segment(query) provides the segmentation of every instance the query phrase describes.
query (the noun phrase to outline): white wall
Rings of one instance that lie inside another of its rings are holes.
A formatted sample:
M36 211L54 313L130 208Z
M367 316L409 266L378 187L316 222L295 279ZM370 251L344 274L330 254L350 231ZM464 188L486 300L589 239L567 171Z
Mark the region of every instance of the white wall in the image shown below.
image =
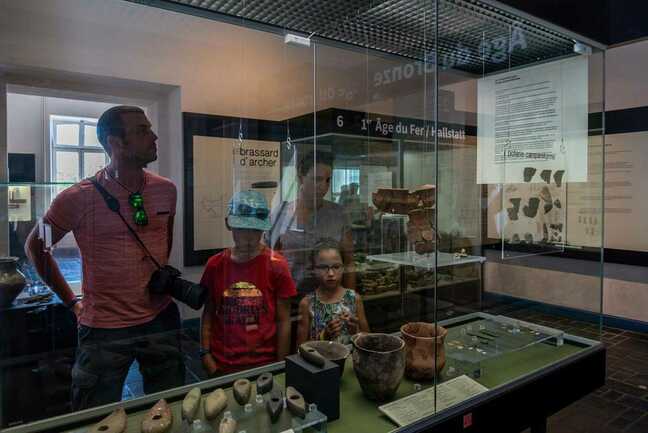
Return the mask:
M98 118L102 113L115 104L64 99L22 94L8 93L8 113L7 118L8 152L13 153L31 153L35 154L36 170L36 182L49 182L49 146L50 128L49 119L50 115L55 115Z

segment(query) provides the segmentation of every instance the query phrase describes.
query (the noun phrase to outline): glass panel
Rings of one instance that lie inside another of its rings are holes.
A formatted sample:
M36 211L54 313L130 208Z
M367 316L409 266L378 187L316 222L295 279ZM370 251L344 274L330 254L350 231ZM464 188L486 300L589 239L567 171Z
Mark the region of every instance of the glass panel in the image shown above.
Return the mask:
M88 177L94 175L98 171L106 166L107 160L105 153L91 152L83 152L83 173L84 177Z
M56 145L68 145L79 146L79 124L69 124L65 123L63 124L55 124L56 132Z
M55 178L57 182L76 182L80 179L79 166L79 152L63 151L55 151L56 159L56 173Z
M97 136L97 130L96 126L88 125L84 125L84 146L101 146Z

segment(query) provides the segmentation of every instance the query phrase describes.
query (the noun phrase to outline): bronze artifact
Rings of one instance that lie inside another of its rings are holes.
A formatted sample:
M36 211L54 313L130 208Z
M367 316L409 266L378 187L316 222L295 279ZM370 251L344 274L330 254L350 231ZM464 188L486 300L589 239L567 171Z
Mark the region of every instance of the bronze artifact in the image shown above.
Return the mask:
M266 402L266 407L267 411L270 416L272 423L275 423L279 418L283 409L283 396L282 392L278 389L274 389L270 394L268 399Z
M240 404L238 405L243 405L247 404L250 398L251 392L251 385L249 380L245 379L239 379L234 382L233 387L233 393L235 400Z
M365 396L370 400L381 401L388 400L394 396L402 380L405 368L405 343L401 338L387 334L374 333L360 334L353 339L353 364L356 375Z
M171 409L165 400L161 398L147 414L142 421L142 433L165 433L172 427L173 417Z
M0 307L9 307L13 302L17 296L21 293L25 286L26 282L24 275L17 269L18 257L2 257L0 260Z
M194 420L197 412L199 408L199 404L201 399L201 392L200 388L196 387L190 390L187 394L183 400L181 410L182 418L190 422Z
M216 418L227 406L227 397L222 388L218 388L207 396L204 400L204 409L205 417L210 420Z
M294 387L288 386L286 389L286 400L287 406L291 413L302 418L305 418L306 412L306 403L303 397Z
M421 322L413 322L401 326L401 334L406 346L406 362L405 375L409 378L415 380L427 380L431 379L443 369L446 362L444 341L448 331L443 327L429 323Z
M257 394L263 394L268 392L272 390L273 386L273 377L272 373L267 372L262 374L258 377L256 382Z
M340 375L343 375L346 360L350 352L349 348L345 345L337 342L329 341L310 341L303 344L304 345L314 348L321 356L337 364L340 368Z
M123 408L120 408L113 411L113 412L90 429L90 433L123 433L127 426L127 416Z
M300 345L298 349L300 356L309 363L320 368L324 367L325 363L325 359L316 349L311 346L309 346L305 344Z

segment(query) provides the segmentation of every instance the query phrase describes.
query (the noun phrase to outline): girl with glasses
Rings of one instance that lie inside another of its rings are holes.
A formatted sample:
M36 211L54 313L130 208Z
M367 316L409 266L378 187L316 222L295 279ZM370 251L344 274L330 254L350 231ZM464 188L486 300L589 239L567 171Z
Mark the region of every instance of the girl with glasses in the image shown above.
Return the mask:
M344 266L339 243L332 239L322 239L314 246L311 256L311 264L317 280L317 287L315 291L305 296L301 301L299 307L301 317L298 328L297 339L298 345L308 340L328 340L348 344L351 336L359 332L370 332L360 295L353 290L343 287L342 282Z

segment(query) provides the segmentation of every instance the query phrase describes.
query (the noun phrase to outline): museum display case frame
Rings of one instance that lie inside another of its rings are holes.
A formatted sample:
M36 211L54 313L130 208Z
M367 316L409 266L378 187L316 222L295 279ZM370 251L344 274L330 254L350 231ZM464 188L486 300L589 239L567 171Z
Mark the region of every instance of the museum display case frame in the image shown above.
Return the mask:
M469 253L451 243L442 248L438 243L433 253L417 254L408 244L396 253L367 254L366 261L398 265L399 292L393 294L400 308L399 324L418 318L406 315L405 298L414 291L408 289L406 266L434 272L434 284L421 290L430 290L433 308L420 319L446 331L443 366L426 382L403 378L396 395L379 404L366 399L353 371L354 355L348 357L339 384L340 419L322 417L318 407L310 407L309 428L320 432L367 431L432 432L494 431L514 433L531 427L532 433L546 433L548 417L603 385L605 380L605 348L601 342L573 334L566 330L535 324L522 317L507 317L516 311L504 310L501 315L484 311L485 245L476 243ZM312 37L311 43L375 52L428 64L430 48L440 60L442 54L455 63L442 66L441 61L434 62L434 81L424 82L425 92L434 87L433 107L424 107L423 119L407 119L437 129L457 125L449 114L440 110L439 80L455 66L475 75L470 78L486 77L572 56L574 47L571 40L604 56L606 47L494 1L482 0L436 0L428 4L437 12L432 30L435 40L425 47L406 45L389 47L389 31L382 32L370 46L329 24ZM357 123L379 115L373 113L331 108L316 110L315 103L312 112L300 118L275 121L196 113L183 113L184 138L184 199L178 211L184 213L184 265L202 265L219 248L199 249L194 245L195 167L194 140L196 136L237 140L271 141L285 144L287 135L294 144L341 138L397 142L400 182L387 188L404 188L402 143L412 138L396 134L375 136L357 131ZM279 386L287 384L290 359L284 361L120 402L7 428L7 433L58 432L83 432L117 408L124 408L129 416L127 431L138 431L141 415L162 397L170 403L175 415L174 428L180 429L179 407L187 392L198 386L204 393L220 388L229 389L237 379L254 380L263 373L272 372ZM501 19L510 31L517 20L539 40L529 40L530 51L519 57L509 56L507 65L469 57L464 65L456 63L457 54L439 34L439 3L445 3L452 19L452 5L460 4L471 10L457 13L458 27L467 23L491 23ZM266 15L190 5L190 1L131 0L131 2L222 21L282 35L291 31L305 32L309 26L289 27L286 22L272 23ZM470 265L479 268L478 276L467 282L478 284L477 302L446 316L442 316L438 292L443 286L437 270ZM398 427L383 414L393 410L386 406L401 403L400 412L415 411L404 399L420 392L432 401L429 411L415 413L421 417ZM444 144L435 132L434 139L423 141L434 154L435 166L432 182L437 191L443 182L439 176L439 152ZM278 424L263 425L262 431L302 431L302 423L287 418ZM371 8L372 2L355 1L349 5L336 1L341 16L359 15L359 7ZM483 355L467 366L452 350L469 350ZM603 248L590 247L601 262L601 275L590 275L594 289L601 289ZM446 205L436 192L433 231L441 231L437 209ZM466 380L468 389L446 391L448 382L458 378ZM335 120L341 115L348 115L355 120L336 130ZM604 115L601 124L586 130L604 140ZM483 222L488 217L480 202L479 235L484 240ZM465 134L477 136L477 126L460 124ZM389 337L404 337L404 333L381 329ZM433 354L435 366L442 361L436 348ZM480 201L487 197L487 187L480 187ZM497 251L510 251L503 239ZM393 124L407 118L391 116ZM385 12L381 5L375 5L377 14ZM328 362L318 367L323 370L331 367ZM349 348L358 352L356 340ZM379 220L381 235L383 231L382 215ZM287 131L292 123L292 137ZM604 97L600 104L604 114ZM447 395L456 392L460 398ZM596 145L587 141L588 148ZM594 317L601 312L591 311Z

